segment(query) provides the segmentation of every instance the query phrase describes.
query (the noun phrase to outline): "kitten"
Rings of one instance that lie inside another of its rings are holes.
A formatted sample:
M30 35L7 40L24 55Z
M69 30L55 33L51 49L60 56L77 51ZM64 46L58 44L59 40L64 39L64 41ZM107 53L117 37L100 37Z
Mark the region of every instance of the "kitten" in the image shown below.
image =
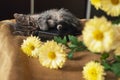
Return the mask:
M18 30L19 31L23 31L25 33L28 31L29 32L28 35L32 34L30 33L32 32L41 30L44 31L54 30L58 32L60 33L58 34L79 34L81 31L82 30L80 22L78 18L77 18L70 12L66 9L50 9L52 10L48 10L43 12L39 14L34 14L30 15L22 14L15 13L14 16L16 20L17 24L16 31Z

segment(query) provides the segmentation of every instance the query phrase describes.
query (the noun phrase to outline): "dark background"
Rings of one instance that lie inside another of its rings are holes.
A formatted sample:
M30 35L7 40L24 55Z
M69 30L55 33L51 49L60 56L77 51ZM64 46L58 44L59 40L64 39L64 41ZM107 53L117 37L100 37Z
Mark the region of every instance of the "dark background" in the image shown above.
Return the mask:
M17 12L20 13L29 13L30 11L30 0L1 0L0 5L0 11L1 9L0 14L0 20L6 19L10 19L13 18L13 14Z
M86 12L86 10L87 0L35 0L35 13L39 13L46 10L55 8L59 9L60 8L65 8L67 9L75 15L76 17L81 18L85 18ZM0 7L0 11L1 9L0 14L0 20L7 19L11 19L13 18L13 14L16 13L30 14L30 0L1 0Z
M35 11L34 9L35 13L39 13L44 11L47 10L51 9L56 8L56 9L65 8L67 9L77 17L80 18L86 18L86 12L87 4L87 0L34 0L35 2ZM14 19L13 14L16 13L30 14L30 0L1 0L0 7L0 20L9 19L13 19L13 17ZM90 17L93 18L91 17L97 16L99 17L103 15L107 17L107 18L111 20L111 19L113 20L117 18L115 16L114 18L109 16L104 12L100 10L96 10L92 5L91 7L91 13Z
M115 20L120 18L120 17L114 17L108 16L105 12L101 10L96 10L92 5L91 7L91 18L93 18L95 16L100 17L104 15L106 17L107 17L108 20Z

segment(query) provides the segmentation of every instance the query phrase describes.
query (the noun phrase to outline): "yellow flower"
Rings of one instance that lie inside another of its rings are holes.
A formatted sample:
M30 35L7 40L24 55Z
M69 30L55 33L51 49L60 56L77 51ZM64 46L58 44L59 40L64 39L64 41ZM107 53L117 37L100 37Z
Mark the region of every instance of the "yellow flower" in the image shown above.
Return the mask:
M113 48L115 49L120 46L120 24L114 24L113 26L115 33L115 38L116 36L115 41Z
M115 34L115 38L116 36L114 46L115 52L114 50L115 55L116 55L120 56L120 24L114 24L113 27L114 25Z
M91 4L98 10L101 6L101 0L90 0Z
M114 41L114 37L115 33L111 23L112 22L108 22L105 17L101 17L101 18L94 17L94 19L92 19L87 22L86 21L85 27L82 33L83 33L83 41L90 51L95 52L107 52L111 50L112 48L113 43Z
M63 48L62 45L58 44L54 41L47 41L47 42L43 44L45 45L42 45L39 51L40 52L39 55L39 60L42 65L43 66L44 66L51 69L55 69L62 68L66 60L66 54L64 50L64 46Z
M83 72L82 70L83 76L83 78L86 80L104 80L104 75L106 75L104 69L104 67L99 63L92 61L88 63L87 62L86 66L83 67Z
M120 25L116 25L118 24L114 25L114 27L116 34L115 32L116 36L115 34L116 38L115 43L114 42L115 53L114 51L115 55L116 55L120 56Z
M115 16L119 16L120 14L120 0L101 0L102 10L106 12L107 12L108 15Z
M40 47L42 43L39 38L34 36L29 36L31 37L27 37L27 39L23 41L23 44L21 46L22 51L29 56L37 57L39 55L37 53L39 52L37 52Z
M120 46L118 47L117 47L114 53L116 54L114 55L120 56Z

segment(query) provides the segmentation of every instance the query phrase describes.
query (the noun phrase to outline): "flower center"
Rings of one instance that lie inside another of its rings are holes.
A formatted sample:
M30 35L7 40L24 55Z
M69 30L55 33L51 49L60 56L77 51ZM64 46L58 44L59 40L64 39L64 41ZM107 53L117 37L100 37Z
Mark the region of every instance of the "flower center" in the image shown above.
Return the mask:
M96 76L98 74L96 72L92 71L91 74Z
M36 48L34 46L30 46L30 49L33 50Z
M99 0L94 0L95 3L99 3L101 1Z
M114 6L115 5L119 4L119 0L111 0L111 2Z
M101 1L99 0L91 0L93 4L94 3L99 3Z
M55 52L49 52L48 55L49 58L53 60L54 59L56 58Z
M90 74L94 76L94 77L97 76L97 73L95 69L92 69L90 72Z
M93 35L96 40L102 40L104 36L102 32L98 30L96 31L95 32L94 30Z

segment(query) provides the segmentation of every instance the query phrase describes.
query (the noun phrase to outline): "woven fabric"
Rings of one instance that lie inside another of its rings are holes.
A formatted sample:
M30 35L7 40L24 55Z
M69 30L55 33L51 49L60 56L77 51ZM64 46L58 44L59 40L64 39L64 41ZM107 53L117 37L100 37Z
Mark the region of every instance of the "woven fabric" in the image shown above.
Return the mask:
M91 60L96 60L100 59L98 58L99 56L95 54L90 53L86 51L82 52L75 53L73 59L74 60L67 60L65 64L62 69L54 70L48 69L42 66L41 65L38 60L39 59L31 58L22 53L21 49L20 51L20 46L22 42L22 40L26 37L20 36L16 36L12 35L12 33L11 29L12 25L10 24L14 24L14 21L12 20L6 20L8 21L4 21L0 22L0 80L85 80L82 77L82 69L85 64ZM108 72L106 78L106 80L117 80L115 76L112 73Z

